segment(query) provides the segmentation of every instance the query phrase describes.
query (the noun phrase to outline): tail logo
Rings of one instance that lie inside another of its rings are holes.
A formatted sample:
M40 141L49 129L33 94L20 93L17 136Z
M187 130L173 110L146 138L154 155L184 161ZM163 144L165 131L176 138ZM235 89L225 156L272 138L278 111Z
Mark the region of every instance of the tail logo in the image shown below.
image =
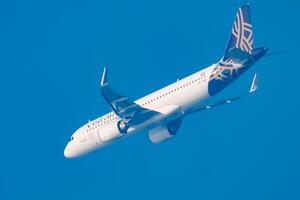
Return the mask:
M246 18L248 17L246 12L243 12L242 8L239 8L232 30L232 34L235 38L236 40L235 47L241 49L246 52L250 52L252 50L253 46L253 38L252 25L250 24L250 20ZM245 13L245 17L244 15Z

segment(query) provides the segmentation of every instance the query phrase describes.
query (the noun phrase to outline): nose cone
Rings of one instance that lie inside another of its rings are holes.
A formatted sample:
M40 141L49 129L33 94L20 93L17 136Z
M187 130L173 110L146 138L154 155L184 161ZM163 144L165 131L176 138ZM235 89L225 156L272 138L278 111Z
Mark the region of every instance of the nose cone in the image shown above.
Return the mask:
M102 145L102 143L98 143L97 145L93 143L87 143L89 142L83 143L77 143L73 141L70 141L66 146L64 152L64 156L67 158L76 158L91 152L92 151L96 149L101 147Z
M252 51L251 54L254 61L257 61L265 55L268 50L268 48L266 47L259 47L261 48L257 48Z
M76 148L77 146L76 144L72 144L72 142L69 142L65 148L64 152L64 156L67 158L75 158L81 156L84 152L85 151L80 151L80 149Z
M75 157L75 155L71 148L70 149L70 145L69 142L65 148L64 152L64 156L67 158L71 158Z
M80 129L78 129L72 136L68 143L67 144L64 150L64 156L67 158L76 158L86 154L97 149L102 147L104 145L102 141L98 140L98 136L96 137L95 133L91 132L87 137L87 135L83 135L87 132Z

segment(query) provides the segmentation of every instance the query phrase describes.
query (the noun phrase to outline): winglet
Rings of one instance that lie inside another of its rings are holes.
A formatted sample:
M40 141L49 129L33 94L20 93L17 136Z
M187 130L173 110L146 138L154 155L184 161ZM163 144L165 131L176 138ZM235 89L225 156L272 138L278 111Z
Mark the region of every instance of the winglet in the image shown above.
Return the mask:
M107 72L107 67L105 66L103 70L103 72L101 82L101 86L102 86L107 83L107 74L106 70Z
M258 87L257 84L257 75L255 72L253 79L249 93L252 93L256 91Z

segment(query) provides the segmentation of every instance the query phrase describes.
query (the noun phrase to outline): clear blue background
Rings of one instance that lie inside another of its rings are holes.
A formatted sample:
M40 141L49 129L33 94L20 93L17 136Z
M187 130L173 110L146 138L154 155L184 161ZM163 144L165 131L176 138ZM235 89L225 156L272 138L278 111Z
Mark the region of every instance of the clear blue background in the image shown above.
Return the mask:
M0 178L0 199L163 199L300 199L300 180L299 77L300 70L299 61L299 4L295 1L252 1L252 16L256 46L268 45L271 50L288 50L282 54L262 60L240 80L218 97L237 94L247 88L253 72L260 73L260 89L256 94L235 103L195 114L186 118L176 138L159 145L154 145L149 142L146 132L128 138L82 158L71 160L64 158L63 150L72 132L87 121L110 111L99 92L99 82L103 65L109 65L109 79L115 89L133 99L140 97L215 62L221 57L227 41L237 7L245 1L105 1L29 1L10 1L0 2L0 89L1 93Z

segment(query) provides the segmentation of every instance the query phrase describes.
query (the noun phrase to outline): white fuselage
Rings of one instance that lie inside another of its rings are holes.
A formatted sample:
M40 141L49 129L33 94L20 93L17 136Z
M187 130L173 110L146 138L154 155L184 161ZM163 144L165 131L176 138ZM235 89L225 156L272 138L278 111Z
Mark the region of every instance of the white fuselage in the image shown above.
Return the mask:
M100 87L101 93L114 112L111 112L84 125L73 134L65 149L64 153L67 158L76 157L102 147L122 137L127 136L142 130L148 129L149 139L154 143L158 143L174 136L178 129L184 116L190 113L201 110L203 106L195 105L211 96L216 95L239 77L255 63L263 57L268 51L267 47L254 48L253 41L253 34L250 13L250 3L239 7L232 27L229 41L224 53L220 61L181 80L167 86L133 102L126 97L118 94L111 89L107 81L106 70L106 66L104 69ZM224 102L232 102L230 100Z
M135 101L135 103L145 108L156 111L161 113L165 110L175 109L179 107L181 112L183 113L193 106L209 97L208 90L208 86L209 78L212 72L214 65L212 65L185 78L177 81L165 87L150 94ZM75 157L84 154L102 147L120 138L148 128L153 124L160 120L165 120L158 117L147 121L139 125L129 128L126 134L121 134L117 127L117 122L121 119L113 112L111 112L87 123L77 130L72 136L64 152L66 157Z

